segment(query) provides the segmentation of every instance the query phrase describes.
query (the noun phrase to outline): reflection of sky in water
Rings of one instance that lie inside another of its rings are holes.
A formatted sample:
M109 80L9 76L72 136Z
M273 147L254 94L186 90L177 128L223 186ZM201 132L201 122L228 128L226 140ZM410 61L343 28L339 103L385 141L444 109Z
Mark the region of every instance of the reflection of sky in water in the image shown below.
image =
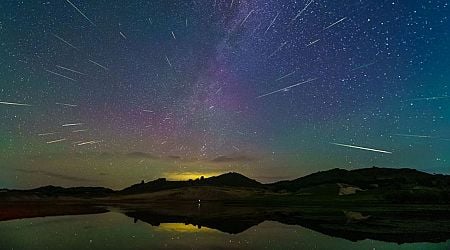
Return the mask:
M217 232L217 230L209 228L202 226L196 226L191 224L175 223L162 223L155 229L158 231L178 232L183 233L208 233L208 232L212 233Z
M200 229L192 225L185 225L181 223L163 223L159 228L140 221L134 224L132 219L118 213L111 212L106 214L29 219L10 221L0 223L0 249L157 249L166 248L171 249L228 248L235 249L239 248L246 249L372 249L450 249L450 241L438 244L423 243L417 244L404 244L386 243L370 240L356 242L330 237L302 227L285 225L275 222L267 221L240 234L234 235L223 233L217 230L204 227Z

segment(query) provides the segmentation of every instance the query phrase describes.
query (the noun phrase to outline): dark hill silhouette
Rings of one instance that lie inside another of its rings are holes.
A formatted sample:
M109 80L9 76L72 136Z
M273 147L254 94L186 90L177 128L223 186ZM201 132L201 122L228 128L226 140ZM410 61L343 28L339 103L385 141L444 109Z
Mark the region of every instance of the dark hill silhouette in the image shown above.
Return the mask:
M281 181L268 185L277 190L296 191L300 189L315 186L334 183L342 183L354 185L363 188L368 189L376 187L391 188L395 188L419 186L446 188L450 187L450 177L443 175L434 175L407 168L399 169L383 168L373 167L371 168L358 169L354 170L334 169L326 171L322 171L293 180L289 181Z
M262 184L255 180L249 178L241 174L233 172L229 173L223 174L218 176L214 176L203 180L204 181L200 180L201 184L205 185L222 186L229 186L234 187L232 186L241 187L253 187L258 188L262 186Z
M200 178L195 180L181 181L169 181L164 178L162 178L152 181L146 183L142 182L138 184L133 185L120 191L120 193L128 194L135 193L155 192L164 190L187 187L198 186L232 187L262 188L264 185L245 176L238 173L231 172L224 174L208 178Z
M214 200L226 199L230 200L235 199L247 202L262 201L278 199L277 202L298 202L327 201L341 195L356 198L364 198L364 200L381 201L396 203L402 202L411 203L450 203L450 177L446 175L435 175L422 172L412 169L396 169L372 167L363 169L351 170L335 169L319 172L289 181L281 181L269 184L262 184L241 174L232 172L208 178L199 178L195 180L181 181L170 181L163 178L148 182L142 182L118 191L100 187L81 187L67 188L48 186L35 189L21 191L15 190L3 190L0 194L0 198L4 197L17 199L33 197L79 197L83 198L112 197L119 199L131 194L151 194L167 190L175 190L168 193L141 199L149 199L153 202L157 202L163 199L170 200L174 202L195 197L202 197L206 198L214 196ZM279 193L292 193L293 195L284 196L280 198ZM347 188L359 191L341 191ZM356 202L348 197L347 201ZM347 199L340 196L341 201ZM293 194L302 194L301 196Z
M188 186L186 181L168 181L164 178L159 178L159 179L145 183L143 180L140 184L135 184L131 186L119 191L119 193L125 194L140 193L154 192L171 189L184 187Z
M59 197L59 196L82 197L102 197L112 195L115 191L111 189L102 187L73 187L67 188L49 185L50 186L45 186L33 189L27 190L8 190L5 192L3 192L3 195L12 196L22 196L20 195L29 196L33 196L31 195L40 196Z

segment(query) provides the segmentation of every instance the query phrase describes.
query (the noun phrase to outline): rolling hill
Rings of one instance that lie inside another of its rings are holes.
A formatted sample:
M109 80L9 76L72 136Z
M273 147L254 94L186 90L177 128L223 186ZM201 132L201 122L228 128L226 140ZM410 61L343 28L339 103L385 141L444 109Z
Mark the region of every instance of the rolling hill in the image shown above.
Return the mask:
M255 200L273 199L295 201L321 200L325 201L334 200L346 200L350 201L363 200L371 200L387 202L428 203L450 203L450 177L446 175L429 174L412 169L396 169L372 167L363 169L352 170L336 169L319 172L292 180L263 184L238 173L228 173L208 178L200 178L195 180L181 181L172 181L162 178L152 181L139 183L117 191L100 187L80 187L66 188L49 186L28 190L4 190L0 193L0 197L20 199L20 197L32 197L36 198L49 197L72 197L89 199L90 198L112 197L116 200L131 197L153 201L164 200L177 201L203 198L217 201L221 199L232 200L247 200L251 203Z

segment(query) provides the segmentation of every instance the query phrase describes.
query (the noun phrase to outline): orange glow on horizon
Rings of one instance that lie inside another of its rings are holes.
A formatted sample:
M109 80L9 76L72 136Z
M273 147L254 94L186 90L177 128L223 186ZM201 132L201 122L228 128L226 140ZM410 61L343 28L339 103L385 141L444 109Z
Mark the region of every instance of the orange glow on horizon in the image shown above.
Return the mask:
M191 179L193 180L201 178L202 175L204 178L208 178L213 176L217 176L223 173L224 172L211 172L207 173L197 172L178 172L176 173L167 173L164 175L168 177L167 178L168 180L185 181Z

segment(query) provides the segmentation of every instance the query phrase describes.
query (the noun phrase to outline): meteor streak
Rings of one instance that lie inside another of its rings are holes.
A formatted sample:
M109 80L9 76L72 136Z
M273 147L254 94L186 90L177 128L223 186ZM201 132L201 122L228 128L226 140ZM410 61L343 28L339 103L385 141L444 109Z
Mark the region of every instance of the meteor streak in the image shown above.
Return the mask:
M87 141L89 142L84 142L76 144L78 146L86 145L97 144L101 142L102 141Z
M265 31L264 34L266 34L272 26L278 17L280 13L279 11L277 14L271 22L270 24Z
M264 94L257 97L255 98L260 98L274 94L279 92L286 91L290 90L290 89L306 83L314 81L318 79L319 78L313 78L302 82L280 89Z
M285 42L281 43L281 45L271 54L270 54L268 58L271 58L273 56L283 48L287 43L288 42Z
M70 1L68 0L65 1L67 2L78 12L88 21L94 26L96 25L80 10L76 5L75 5Z
M64 139L60 139L46 142L48 144L58 143L59 142L65 141L68 139L62 138Z
M57 35L52 33L53 36L67 45L72 48L78 50L78 48L73 45Z
M44 136L51 135L59 133L60 132L51 132L47 133L43 133L37 135L39 136Z
M58 67L58 68L73 72L81 75L86 75L86 74L72 69L68 68L58 65L55 66Z
M345 17L335 22L323 29L324 30L326 30L330 28L343 21L347 19L347 17Z
M78 126L83 125L83 123L82 123L71 123L67 124L63 124L62 127Z
M276 79L275 81L279 81L295 73L297 71L293 71Z
M33 105L19 103L7 102L0 101L0 104L6 105L21 106L31 106Z
M167 56L166 54L165 58L167 62L170 66L171 68L172 66L172 65L168 57Z
M88 129L82 129L80 130L76 130L72 131L72 133L76 133L88 131Z
M425 101L434 100L445 99L450 98L450 96L435 96L437 97L433 97L419 98L411 99L408 101Z
M320 41L320 39L318 39L316 40L311 42L307 45L305 46L308 47Z
M344 147L359 149L369 151L375 152L388 154L392 154L392 152L376 149L369 148L363 147L352 145L343 144L337 143L329 143L331 144Z
M66 76L50 70L45 69L45 71L46 71L52 74L65 78L72 81L76 82L76 80L72 78Z
M406 137L421 138L432 138L432 136L424 135L420 135L404 134L394 134L394 136Z
M291 24L305 11L314 0L310 0L312 1L309 1L303 9L297 13L297 15L291 20Z
M353 71L360 69L365 68L366 68L376 63L374 62L366 64L365 64L354 68L350 70Z
M77 105L62 103L55 103L55 104L69 107L77 107Z
M105 70L110 70L108 68L92 60L88 59L88 61L104 69Z
M241 26L246 22L249 17L254 11L255 10L251 10L248 14L244 19L240 25Z

